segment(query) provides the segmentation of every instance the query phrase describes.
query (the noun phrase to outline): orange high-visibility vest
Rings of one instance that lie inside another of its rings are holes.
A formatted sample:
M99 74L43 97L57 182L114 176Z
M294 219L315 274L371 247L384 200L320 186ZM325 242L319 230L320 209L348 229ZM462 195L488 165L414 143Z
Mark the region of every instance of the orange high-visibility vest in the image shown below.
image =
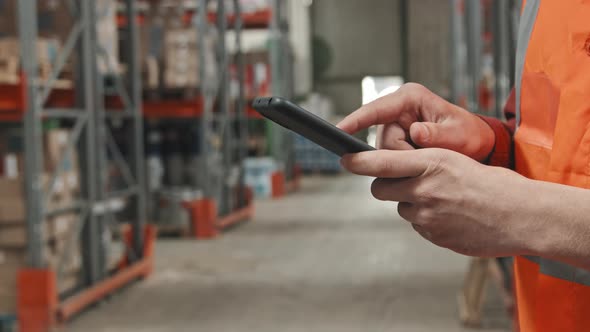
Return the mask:
M528 178L590 189L590 0L529 0L523 5L516 61L516 96L517 128L514 139L515 165L516 171ZM590 331L590 272L566 264L537 257L518 257L515 261L515 277L519 327L522 332L541 331Z

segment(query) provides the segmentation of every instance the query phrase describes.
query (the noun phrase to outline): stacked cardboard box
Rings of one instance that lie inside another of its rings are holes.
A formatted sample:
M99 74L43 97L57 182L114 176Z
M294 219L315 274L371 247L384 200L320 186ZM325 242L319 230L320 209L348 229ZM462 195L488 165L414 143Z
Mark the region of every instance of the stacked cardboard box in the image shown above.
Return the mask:
M48 78L62 45L66 40L73 24L74 20L70 14L65 1L40 1L37 3L39 28L39 36L37 44L37 52L39 68L39 79L42 81ZM18 0L2 0L0 4L0 36L2 40L0 44L0 83L15 84L19 82L20 52L20 44L18 40L18 26L17 18ZM71 87L72 75L71 67L72 59L68 61L55 86L66 88Z
M37 1L38 12L39 32L38 47L37 47L41 81L46 80L61 49L60 45L66 42L75 21L70 12L67 1L60 0ZM116 23L117 2L113 0L95 0L97 23L96 27L98 41L105 54L99 54L97 58L99 71L104 74L120 73L118 31ZM0 37L4 38L0 46L0 82L13 84L18 83L18 74L19 50L17 19L17 0L2 0L0 4ZM70 57L57 83L57 87L70 88L73 76L72 71L72 65L75 61ZM8 73L16 73L16 75L8 75Z
M0 39L0 83L17 84L20 80L20 64L21 60L20 53L20 40L16 37L6 37ZM40 37L37 41L36 50L38 66L38 78L41 82L45 81L49 78L54 67L53 66L61 49L61 44L59 40L55 38L46 38ZM62 88L66 88L71 87L72 76L70 63L67 63L59 76L54 86Z
M164 45L165 43L164 72L164 85L168 88L193 88L199 86L199 55L197 45L198 40L197 31L191 27L186 29L176 29L166 31Z
M145 19L145 23L141 27L141 50L140 50L144 88L152 92L161 92L166 94L167 90L186 89L194 89L200 86L200 79L201 59L200 54L201 46L205 53L203 68L208 79L218 79L218 73L215 52L216 43L218 39L214 29L209 29L205 32L204 45L199 45L200 36L193 24L185 21L185 10L183 0L150 3Z
M96 0L96 13L97 19L96 28L99 45L105 53L103 56L98 57L98 69L103 74L118 74L120 70L119 65L119 49L118 30L116 22L117 8L117 2L114 0Z
M27 234L25 185L22 173L22 158L15 158L18 164L15 169L9 171L5 168L4 176L0 178L0 313L14 313L17 293L16 278L18 271L26 263L28 239ZM40 177L40 186L45 193L44 197L45 209L50 210L70 205L79 193L80 187L77 154L65 148L70 140L70 134L68 130L57 129L48 131L44 136L45 171ZM44 263L48 268L56 270L61 267L63 274L58 281L59 290L64 291L76 285L78 272L81 266L81 256L77 234L80 223L78 214L66 213L47 217L41 222L42 256ZM4 156L20 155L18 148L22 146L22 138L15 133L6 135L1 139ZM63 171L53 180L53 175L60 163L63 167ZM51 183L54 187L50 190Z

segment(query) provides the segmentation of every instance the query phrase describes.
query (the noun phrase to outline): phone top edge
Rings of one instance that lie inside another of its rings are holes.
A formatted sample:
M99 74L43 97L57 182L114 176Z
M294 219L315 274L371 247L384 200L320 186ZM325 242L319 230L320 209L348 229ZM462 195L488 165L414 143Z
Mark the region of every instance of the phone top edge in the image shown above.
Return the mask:
M259 113L265 117L285 128L311 140L338 155L341 156L347 153L354 153L374 150L376 149L358 138L343 131L324 119L302 108L298 105L284 98L278 97L256 97L252 103L252 107ZM319 138L313 135L311 137L305 130L310 128L301 129L301 123L307 121L304 119L314 119L308 125L315 125L316 129L318 125L325 130L324 132L325 136L328 140ZM281 110L285 110L285 107L294 113L288 112L297 119L295 123L289 123L287 118ZM343 140L344 144L340 146L331 142L335 137ZM297 129L297 123L299 123L299 129Z

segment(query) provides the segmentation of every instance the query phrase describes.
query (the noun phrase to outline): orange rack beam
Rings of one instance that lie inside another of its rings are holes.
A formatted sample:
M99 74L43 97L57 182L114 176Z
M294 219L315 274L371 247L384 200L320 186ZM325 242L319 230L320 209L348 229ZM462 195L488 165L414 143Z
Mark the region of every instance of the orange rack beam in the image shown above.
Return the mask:
M233 212L226 216L220 217L215 221L215 225L217 229L222 230L226 229L235 225L239 223L250 219L253 217L255 209L254 208L254 195L251 189L249 187L246 192L246 198L247 202L248 202L246 206Z
M246 110L246 114L248 118L253 119L264 119L264 117L253 108L252 109L251 103L248 103Z
M123 256L119 269L114 274L95 285L59 303L56 276L54 271L42 269L24 269L19 271L17 279L18 294L17 313L21 332L44 332L52 330L56 325L69 319L89 306L124 286L138 279L147 277L153 270L153 261L155 246L155 241L157 230L152 225L146 225L144 233L144 257L139 261L131 265L126 264L126 258ZM124 232L124 239L127 244L131 244L132 239L130 226Z
M152 258L143 258L142 260L118 272L111 277L87 289L81 293L73 297L68 299L60 304L57 309L57 313L58 321L65 321L81 311L85 308L124 286L137 279L147 276L151 270Z
M251 219L254 213L254 206L252 202L249 205L230 214L224 217L220 218L215 222L215 226L219 229L223 230L233 226L241 222Z
M197 117L203 114L204 105L202 96L199 96L192 99L184 100L173 100L151 101L143 101L143 112L145 117L152 118L160 118L165 117L172 118L176 117L180 118L193 117Z
M264 9L256 12L242 13L242 24L245 29L269 28L272 17L271 9ZM183 24L188 25L191 21L195 11L186 11L182 18ZM127 26L127 18L123 15L117 15L117 25L121 28ZM229 28L233 27L235 23L235 15L232 14L227 16ZM212 24L216 22L217 14L215 13L208 13L208 21ZM146 18L144 14L139 14L137 19L139 25L145 24Z
M253 217L255 209L254 204L253 194L252 190L248 188L246 193L247 201L246 206L222 217L218 215L217 205L215 201L207 198L185 203L184 205L189 211L191 215L193 236L198 239L211 239L216 237L219 233L228 228L242 222L249 220Z
M27 107L25 76L21 74L20 82L16 84L12 84L0 83L0 121L21 121L25 112ZM53 88L47 100L46 105L50 107L63 108L69 108L75 106L75 98L73 89Z
M245 29L268 28L270 24L272 17L272 13L270 9L258 10L260 11L252 12L242 13L242 24ZM228 16L228 22L230 27L234 26L236 17L232 14ZM209 21L212 23L216 21L216 13L209 13L208 16Z

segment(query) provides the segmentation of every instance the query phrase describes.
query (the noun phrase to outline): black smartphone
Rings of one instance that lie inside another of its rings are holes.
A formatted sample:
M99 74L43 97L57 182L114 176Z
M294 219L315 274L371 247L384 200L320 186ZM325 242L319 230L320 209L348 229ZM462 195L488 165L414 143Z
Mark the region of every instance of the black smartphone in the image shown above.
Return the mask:
M256 98L253 103L253 108L265 117L278 124L306 138L332 152L340 156L351 153L375 150L374 148L363 141L343 131L319 117L305 110L294 103L279 97L265 97L261 98Z

